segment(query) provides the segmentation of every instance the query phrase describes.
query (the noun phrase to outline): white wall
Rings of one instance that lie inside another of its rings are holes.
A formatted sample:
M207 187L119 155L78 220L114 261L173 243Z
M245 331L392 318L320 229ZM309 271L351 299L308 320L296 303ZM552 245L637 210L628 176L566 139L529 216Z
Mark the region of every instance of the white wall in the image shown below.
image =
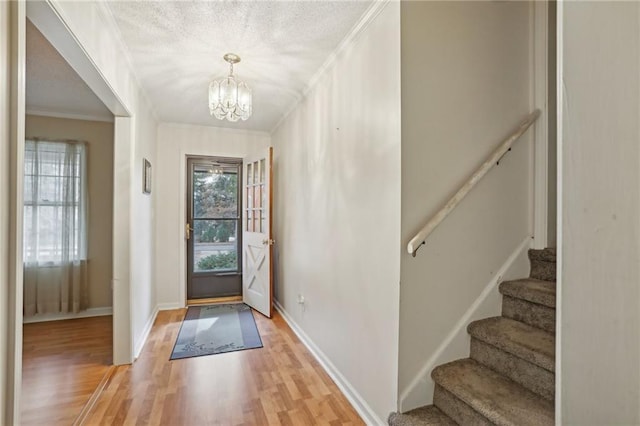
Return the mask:
M113 189L113 123L27 115L26 120L26 138L44 138L81 140L87 142L88 226L87 230L89 238L87 251L88 261L88 308L111 307L112 245Z
M561 413L559 423L565 425L640 425L640 135L640 4L636 2L565 2L559 18L564 28L561 39L559 60L563 62L561 117L562 128L560 144L561 152L559 175L561 182L559 205L561 220L559 232L560 250L558 351L561 397L558 406Z
M137 356L140 352L152 325L155 316L157 301L155 278L154 250L156 234L155 229L155 200L158 195L153 189L157 176L153 172L153 166L156 162L157 154L157 123L145 98L141 98L135 121L135 147L133 159L133 172L131 184L131 248L130 252L131 306L134 351ZM142 190L143 162L144 157L152 163L152 190L151 194L144 194Z
M255 132L200 126L162 123L158 129L157 161L154 167L154 182L156 222L155 235L155 268L157 299L160 309L168 309L186 306L186 246L184 238L184 225L186 221L186 155L234 157L241 158L249 154L255 153L270 145L271 140L268 134L261 132Z
M289 319L295 323L341 379L347 395L356 399L356 406L369 423L380 423L396 408L397 373L400 213L400 60L399 3L389 2L380 13L339 56L301 103L272 134L274 146L274 235L278 254L276 297ZM300 293L306 301L304 310L296 301Z
M432 215L436 213L519 122L532 111L530 97L530 5L526 2L402 2L402 227L400 309L399 392L413 401L413 406L431 403L433 384L426 366L448 335L455 332L457 322L492 281L497 271L531 233L531 163L532 159L531 132L527 133L442 224L430 236L415 258L406 253L406 244ZM468 356L468 346L458 357ZM498 303L494 315L500 315ZM520 270L523 277L529 271Z

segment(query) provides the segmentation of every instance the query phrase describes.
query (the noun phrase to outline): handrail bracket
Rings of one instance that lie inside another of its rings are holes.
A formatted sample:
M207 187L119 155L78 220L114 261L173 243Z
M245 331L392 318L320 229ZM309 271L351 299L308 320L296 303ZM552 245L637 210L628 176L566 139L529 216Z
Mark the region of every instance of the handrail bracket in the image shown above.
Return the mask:
M426 244L426 241L421 241L423 242L414 249L411 256L415 258L419 249L424 245Z

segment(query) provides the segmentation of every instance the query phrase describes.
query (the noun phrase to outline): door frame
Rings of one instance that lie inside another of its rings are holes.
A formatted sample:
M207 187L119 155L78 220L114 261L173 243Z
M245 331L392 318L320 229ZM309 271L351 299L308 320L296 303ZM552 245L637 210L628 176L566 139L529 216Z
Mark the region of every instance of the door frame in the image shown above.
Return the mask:
M191 217L189 213L191 209L190 202L192 195L192 187L191 170L189 166L189 161L193 160L212 161L220 163L232 164L238 166L238 183L237 194L239 219L238 220L237 237L238 274L240 281L240 296L242 296L242 275L243 271L242 234L242 212L243 206L242 193L243 159L238 157L230 157L210 155L186 155L184 176L185 182L184 191L184 211L185 219L182 224L183 227ZM189 299L188 295L189 275L189 264L190 260L189 253L189 244L185 235L184 242L184 278L185 304Z
M532 216L531 221L532 248L541 249L548 246L548 179L549 162L548 151L549 147L548 138L548 109L548 86L549 82L548 73L548 46L549 32L548 21L549 5L547 1L536 1L530 3L530 50L531 54L530 69L532 77L530 81L530 111L538 107L541 111L540 116L533 125L533 138L530 169L531 173L530 179L531 183Z
M130 189L133 174L132 153L135 128L130 112L104 78L66 23L54 4L47 2L10 2L11 37L10 42L11 55L9 64L12 81L11 88L11 149L10 166L14 181L10 196L10 221L9 252L10 258L7 339L6 410L3 421L7 424L20 424L20 402L22 375L22 303L23 299L22 272L22 199L22 170L24 146L25 95L26 44L26 22L27 16L117 118L115 126L119 123L122 131L114 130L114 209L113 238L114 254L116 247L129 245L131 223L130 204L130 192L117 196L115 188L125 186ZM128 252L121 255L122 263L117 265L114 255L113 272L114 293L113 304L113 364L127 364L133 362L132 333L130 317L130 259ZM122 168L116 167L116 152L122 152Z

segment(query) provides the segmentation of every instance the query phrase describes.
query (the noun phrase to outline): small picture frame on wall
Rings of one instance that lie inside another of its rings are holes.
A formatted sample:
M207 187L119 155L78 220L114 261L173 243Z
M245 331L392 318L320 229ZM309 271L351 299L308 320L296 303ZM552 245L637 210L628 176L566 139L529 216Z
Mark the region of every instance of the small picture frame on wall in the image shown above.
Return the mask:
M150 194L151 192L151 163L145 158L143 158L143 193L146 194Z

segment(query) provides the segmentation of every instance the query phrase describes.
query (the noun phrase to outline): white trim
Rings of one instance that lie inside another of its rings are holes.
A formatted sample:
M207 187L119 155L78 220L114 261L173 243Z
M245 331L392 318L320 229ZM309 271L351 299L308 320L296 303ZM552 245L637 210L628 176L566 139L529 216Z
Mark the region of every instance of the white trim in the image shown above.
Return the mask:
M9 242L8 285L7 314L6 318L7 336L6 383L0 383L1 387L6 385L4 399L6 404L5 419L0 419L7 424L21 424L22 360L23 349L22 328L23 294L23 180L25 120L26 40L26 2L10 2L9 13L10 36L9 41L10 108L9 173L9 233L6 237Z
M55 321L72 319L105 316L112 315L113 312L112 307L98 307L96 308L90 308L80 312L76 313L52 314L37 314L34 316L23 318L23 324L51 321Z
M563 132L564 101L563 60L564 1L557 1L556 6L556 62L557 66L556 73L557 131L557 249L556 266L557 270L556 277L556 317L555 360L555 425L562 425L562 376L562 342L563 284L563 218L564 214L563 201L563 147L564 143Z
M134 362L139 356L146 342L154 324L160 307L156 306L152 313L149 317L146 324L143 330L140 338L134 347Z
M207 125L197 124L183 123L171 122L164 121L158 124L163 127L191 128L189 129L197 128L208 129L213 128L221 132L227 132L231 134L238 135L244 135L270 137L270 133L266 131L258 130L242 129L238 129L226 127L222 127L213 125Z
M454 326L407 387L401 392L399 400L399 408L402 413L418 407L430 404L433 399L434 383L430 375L431 371L438 365L468 356L470 338L467 332L467 327L470 322L493 316L500 316L502 299L498 291L498 286L502 281L522 276L528 266L526 254L531 242L531 236L526 236L513 251L491 279L480 294Z
M548 229L548 1L534 1L532 5L532 62L531 67L532 77L532 96L533 108L541 109L541 114L534 128L533 195L533 224L534 248L541 249L547 247Z
M321 66L311 78L299 97L283 115L269 133L273 134L287 118L307 96L318 83L327 71L334 63L343 51L347 49L351 44L355 42L358 38L368 26L379 14L391 0L374 0L372 4L363 15L360 19L342 40Z
M114 139L113 156L114 162L113 189L112 258L112 277L113 323L113 365L130 364L133 360L133 343L132 300L131 243L134 234L130 232L133 228L131 208L134 188L131 183L136 181L133 177L133 169L132 158L134 158L135 140L135 118L123 117L116 117L114 124Z
M37 109L31 109L29 108L25 110L27 115L47 117L88 121L110 122L113 123L115 118L113 116L107 117L103 116L82 114L62 112L58 111L52 111Z
M167 310L180 309L185 308L185 304L175 303L159 303L157 306L157 310L160 311Z
M172 225L174 226L178 226L180 230L180 238L178 243L180 252L179 253L179 277L178 282L179 286L178 303L182 303L185 307L187 304L187 292L186 290L187 280L186 276L187 272L187 258L186 253L187 247L187 243L184 236L184 224L187 223L186 212L186 182L187 158L190 154L188 155L183 145L180 149L179 162L180 160L179 169L180 189L177 194L178 198L177 202L180 207L179 216L179 223Z
M363 398L355 389L324 353L320 350L312 340L293 319L286 311L282 305L276 300L274 300L274 305L285 321L291 329L310 352L326 372L336 384L341 391L367 425L383 425L388 424L382 419L380 419Z

